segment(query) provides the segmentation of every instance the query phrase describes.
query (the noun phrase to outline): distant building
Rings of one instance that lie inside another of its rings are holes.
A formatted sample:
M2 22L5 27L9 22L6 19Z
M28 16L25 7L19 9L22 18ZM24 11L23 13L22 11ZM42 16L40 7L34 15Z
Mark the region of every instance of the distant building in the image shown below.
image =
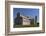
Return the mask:
M37 16L35 16L35 21L34 22L36 26L37 24Z
M14 25L29 25L34 24L34 19L32 17L20 15L19 11L17 14L17 16L14 20Z

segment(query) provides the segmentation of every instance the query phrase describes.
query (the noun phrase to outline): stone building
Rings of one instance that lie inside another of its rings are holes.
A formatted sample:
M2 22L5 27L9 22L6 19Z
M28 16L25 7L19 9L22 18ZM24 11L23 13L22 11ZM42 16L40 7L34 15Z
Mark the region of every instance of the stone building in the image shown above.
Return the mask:
M27 16L25 16L21 15L18 11L17 16L14 20L14 25L29 25L34 24L34 18ZM35 22L36 22L36 21L35 20Z

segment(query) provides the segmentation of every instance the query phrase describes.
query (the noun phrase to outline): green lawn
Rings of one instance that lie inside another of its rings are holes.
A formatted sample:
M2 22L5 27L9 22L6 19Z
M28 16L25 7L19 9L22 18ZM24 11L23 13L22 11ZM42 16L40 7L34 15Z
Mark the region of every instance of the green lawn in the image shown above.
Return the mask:
M39 27L39 24L36 25L34 24L30 25L15 25L14 28L18 28L27 27Z

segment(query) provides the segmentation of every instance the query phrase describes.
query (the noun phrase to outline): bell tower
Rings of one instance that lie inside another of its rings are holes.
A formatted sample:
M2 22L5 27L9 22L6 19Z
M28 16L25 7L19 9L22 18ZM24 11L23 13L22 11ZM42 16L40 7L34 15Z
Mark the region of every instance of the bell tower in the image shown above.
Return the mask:
M20 12L18 12L17 15L17 17L20 17Z

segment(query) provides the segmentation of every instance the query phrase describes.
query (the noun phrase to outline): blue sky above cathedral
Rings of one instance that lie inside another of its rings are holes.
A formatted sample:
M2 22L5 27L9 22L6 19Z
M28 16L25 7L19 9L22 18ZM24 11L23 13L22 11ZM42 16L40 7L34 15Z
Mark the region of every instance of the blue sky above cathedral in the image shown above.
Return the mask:
M13 8L13 17L16 17L16 15L19 11L21 13L19 14L26 16L30 16L34 17L37 16L37 21L39 21L39 9L31 8Z

